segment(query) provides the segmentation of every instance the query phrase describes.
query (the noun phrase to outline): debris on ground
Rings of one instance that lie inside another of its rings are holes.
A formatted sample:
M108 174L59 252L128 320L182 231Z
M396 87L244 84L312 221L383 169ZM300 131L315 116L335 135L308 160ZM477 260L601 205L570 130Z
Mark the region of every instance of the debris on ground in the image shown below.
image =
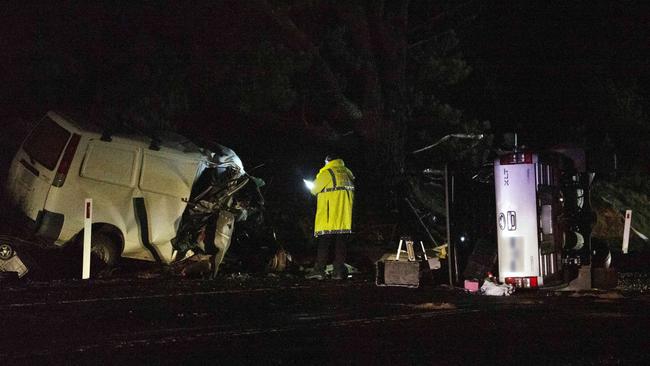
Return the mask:
M411 308L422 310L452 310L457 309L456 305L447 302L437 303L429 302L427 303L420 304L414 305L410 305Z
M250 280L253 277L249 274L247 273L243 273L237 272L239 273L231 273L227 278L231 280L244 281Z
M435 255L439 260L443 260L447 258L447 249L448 245L446 244L438 246L437 246L433 248L433 251Z
M183 268L180 270L180 274L185 277L202 277L210 274L211 270L211 266L210 261L211 255L198 253L191 256L185 260L182 264Z
M615 291L600 292L596 292L590 291L592 292L575 292L568 296L571 297L587 297L600 299L607 300L614 300L624 298L620 293Z
M489 296L510 296L515 290L514 286L509 284L500 284L490 281L485 281L481 287L481 294Z
M346 263L344 263L348 275L357 274L361 272L356 268ZM333 266L334 265L330 264L325 267L325 274L330 276L333 274L334 270Z
M641 293L647 293L650 289L650 273L632 272L627 272L625 273L619 273L618 284L617 289L624 291L637 291Z
M465 290L469 291L470 293L474 293L479 291L479 281L477 280L465 280L464 282L464 286Z

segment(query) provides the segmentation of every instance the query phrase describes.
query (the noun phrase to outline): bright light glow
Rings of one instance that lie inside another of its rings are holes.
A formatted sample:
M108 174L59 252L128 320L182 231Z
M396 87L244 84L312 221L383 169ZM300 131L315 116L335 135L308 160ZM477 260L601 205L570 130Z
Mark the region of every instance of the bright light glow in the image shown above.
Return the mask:
M309 181L305 179L303 179L303 183L304 182L306 187L310 190L314 187L314 185L313 181Z
M460 239L461 242L463 242L467 239L463 236L461 236Z

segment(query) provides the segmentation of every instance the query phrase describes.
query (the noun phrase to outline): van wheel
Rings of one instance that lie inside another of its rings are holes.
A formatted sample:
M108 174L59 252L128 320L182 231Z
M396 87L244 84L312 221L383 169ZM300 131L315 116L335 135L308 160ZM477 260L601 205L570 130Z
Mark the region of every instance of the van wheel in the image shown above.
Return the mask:
M108 234L98 233L92 235L91 252L91 271L93 275L106 275L115 264L119 256L118 249L118 245Z

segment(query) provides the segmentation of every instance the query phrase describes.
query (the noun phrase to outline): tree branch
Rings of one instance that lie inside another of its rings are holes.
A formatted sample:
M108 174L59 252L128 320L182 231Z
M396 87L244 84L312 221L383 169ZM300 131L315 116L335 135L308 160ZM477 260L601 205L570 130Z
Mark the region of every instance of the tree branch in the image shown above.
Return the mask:
M358 120L362 118L363 114L360 108L348 98L344 94L336 78L329 65L323 58L318 47L313 43L308 35L297 27L297 26L286 13L275 9L265 0L260 0L260 8L267 13L282 32L286 38L289 47L296 48L311 55L320 74L327 87L327 93L331 96L338 108L345 112L346 116L352 120Z
M431 19L427 21L426 25L422 25L411 29L409 31L410 34L418 34L429 31L434 27L438 25L441 21L451 17L464 8L470 4L474 3L474 0L469 0L459 4L455 7L449 10L442 12Z

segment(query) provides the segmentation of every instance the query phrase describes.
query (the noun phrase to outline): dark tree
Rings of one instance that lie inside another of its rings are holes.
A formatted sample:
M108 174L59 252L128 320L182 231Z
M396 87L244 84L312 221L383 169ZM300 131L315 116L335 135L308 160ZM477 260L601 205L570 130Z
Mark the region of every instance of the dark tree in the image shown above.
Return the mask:
M443 136L447 132L471 132L481 129L477 122L467 119L460 110L454 108L448 100L453 100L453 88L469 74L470 68L463 60L458 48L458 40L453 29L467 19L468 3L456 3L417 1L376 1L354 2L344 1L276 2L260 1L259 6L273 20L278 32L278 39L290 49L311 61L306 83L293 83L310 108L318 113L313 123L326 123L339 129L351 129L360 139L369 181L382 185L391 184L404 172L406 153Z

